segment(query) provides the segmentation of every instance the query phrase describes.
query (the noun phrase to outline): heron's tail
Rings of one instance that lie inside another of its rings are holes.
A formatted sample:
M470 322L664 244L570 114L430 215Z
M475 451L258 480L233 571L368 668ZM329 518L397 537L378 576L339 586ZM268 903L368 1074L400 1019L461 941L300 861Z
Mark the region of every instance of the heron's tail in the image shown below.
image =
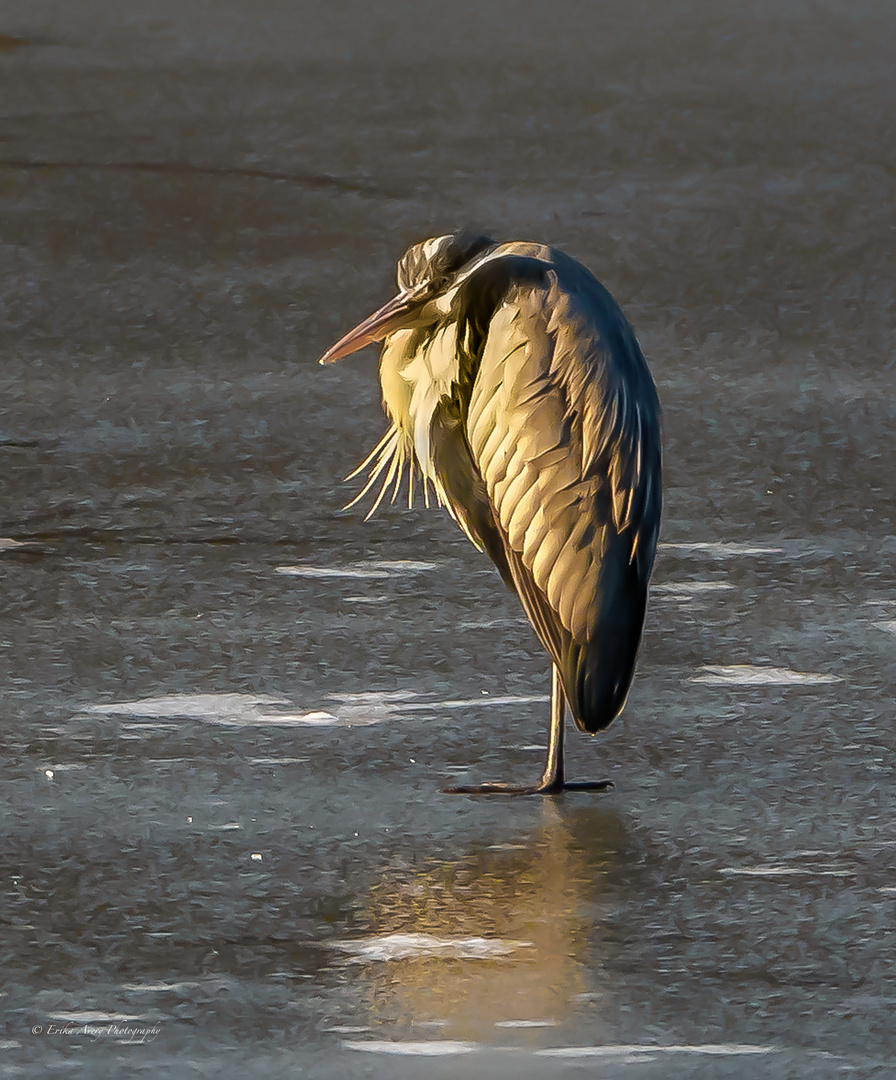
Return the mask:
M623 709L633 677L646 609L647 585L635 572L614 583L613 595L605 596L595 625L587 643L583 645L570 638L564 643L561 671L565 692L575 721L580 730L593 733L606 728Z

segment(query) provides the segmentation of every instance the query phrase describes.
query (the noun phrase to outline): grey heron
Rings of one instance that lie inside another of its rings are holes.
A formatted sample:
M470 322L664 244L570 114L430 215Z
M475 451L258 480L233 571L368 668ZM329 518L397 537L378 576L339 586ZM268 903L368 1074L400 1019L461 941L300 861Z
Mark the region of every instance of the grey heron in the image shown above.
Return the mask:
M470 540L489 555L506 583L515 591L552 663L552 705L547 763L540 781L524 786L496 783L445 789L462 793L552 793L568 788L601 788L609 782L566 783L563 748L566 703L579 729L592 734L607 727L622 710L633 678L662 511L660 407L654 383L632 328L611 295L583 265L552 247L526 242L497 243L486 237L456 232L413 245L397 263L398 294L333 345L319 361L327 365L371 343L383 342L379 370L384 408L391 423L384 437L352 476L369 467L369 477L358 499L380 482L372 513L391 487L393 501L407 470L410 502L419 475L427 501L430 487Z

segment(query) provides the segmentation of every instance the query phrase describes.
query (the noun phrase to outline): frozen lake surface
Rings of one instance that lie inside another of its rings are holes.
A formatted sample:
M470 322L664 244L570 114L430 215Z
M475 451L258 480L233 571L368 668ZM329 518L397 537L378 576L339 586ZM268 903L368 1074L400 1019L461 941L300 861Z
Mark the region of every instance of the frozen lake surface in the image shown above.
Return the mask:
M892 1076L896 1049L896 520L894 514L896 20L888 3L626 3L360 4L36 1L0 7L0 787L3 797L0 1076L371 1077L835 1078ZM445 784L538 776L544 759L549 689L547 662L515 599L442 511L385 507L367 524L342 480L383 433L373 352L321 370L316 357L390 293L395 262L409 243L466 224L512 238L553 242L589 265L624 305L651 363L665 408L666 511L640 667L624 716L603 736L569 738L571 775L613 781L612 791L518 800L443 796Z

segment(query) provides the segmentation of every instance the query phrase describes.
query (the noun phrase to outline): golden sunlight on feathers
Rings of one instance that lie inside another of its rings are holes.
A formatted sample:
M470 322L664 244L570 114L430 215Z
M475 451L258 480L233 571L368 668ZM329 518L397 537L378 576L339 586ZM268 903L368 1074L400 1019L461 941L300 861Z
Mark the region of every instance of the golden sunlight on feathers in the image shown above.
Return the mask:
M384 408L391 423L385 435L352 476L369 469L367 481L350 506L378 487L369 516L390 492L394 503L407 473L409 506L418 473L428 502L428 485L471 540L490 555L506 582L516 591L555 668L550 748L545 774L535 786L484 785L464 791L554 791L564 787L562 744L565 701L580 729L592 732L605 728L622 709L634 671L659 529L661 502L660 409L653 381L631 328L609 293L583 266L554 249L531 243L498 243L460 233L436 238L413 247L399 260L399 294L343 338L321 360L328 363L374 341L383 341L380 372Z

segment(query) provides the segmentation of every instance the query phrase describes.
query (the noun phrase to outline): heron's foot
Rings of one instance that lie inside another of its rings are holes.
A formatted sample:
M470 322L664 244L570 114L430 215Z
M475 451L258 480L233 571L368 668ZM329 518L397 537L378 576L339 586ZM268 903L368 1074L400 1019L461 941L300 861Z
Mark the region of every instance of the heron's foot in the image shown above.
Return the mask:
M478 785L461 786L444 788L442 793L451 794L480 795L496 794L503 795L549 795L558 794L564 791L600 791L612 789L614 785L610 780L592 781L566 782L555 779L542 779L534 785L515 785L507 783L495 782Z

